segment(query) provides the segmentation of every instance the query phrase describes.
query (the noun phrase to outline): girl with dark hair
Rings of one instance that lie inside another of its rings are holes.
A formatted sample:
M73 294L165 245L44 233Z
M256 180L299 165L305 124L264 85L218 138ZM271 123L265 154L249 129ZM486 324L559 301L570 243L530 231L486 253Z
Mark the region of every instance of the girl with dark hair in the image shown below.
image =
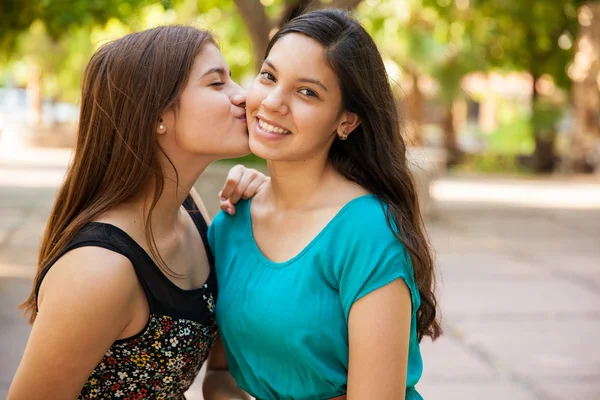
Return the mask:
M415 388L423 369L419 345L423 337L437 338L441 333L434 290L434 264L425 232L389 80L380 55L372 39L356 20L339 10L321 10L292 19L271 39L261 71L248 91L247 107L251 152L267 160L271 179L253 199L238 203L236 216L219 213L209 230L209 241L215 253L219 295L216 310L221 339L211 352L204 384L205 399L219 399L219 393L233 393L235 389L226 385L229 369L239 387L261 400L349 398L353 400L422 399Z
M244 91L230 79L229 69L210 32L182 26L166 26L131 34L100 47L87 66L83 82L78 139L70 168L56 199L40 249L37 274L32 292L23 307L34 323L23 358L8 394L10 400L95 398L180 399L196 377L216 337L215 310L217 287L212 254L207 243L208 215L193 185L206 167L217 159L240 156L249 153ZM224 193L232 199L253 194L265 180L264 175L237 167L231 171ZM221 204L232 207L228 200Z

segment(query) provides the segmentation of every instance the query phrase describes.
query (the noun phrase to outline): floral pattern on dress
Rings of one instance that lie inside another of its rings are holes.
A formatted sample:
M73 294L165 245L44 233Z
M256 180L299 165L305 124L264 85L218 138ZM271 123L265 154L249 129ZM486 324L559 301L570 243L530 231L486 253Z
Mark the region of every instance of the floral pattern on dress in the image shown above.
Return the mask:
M121 399L125 400L158 399L184 399L184 394L194 381L207 357L210 349L216 340L217 332L216 322L206 325L184 319L175 319L165 315L150 314L148 326L140 336L114 343L94 370L77 399ZM214 317L214 300L211 294L204 296L209 311Z

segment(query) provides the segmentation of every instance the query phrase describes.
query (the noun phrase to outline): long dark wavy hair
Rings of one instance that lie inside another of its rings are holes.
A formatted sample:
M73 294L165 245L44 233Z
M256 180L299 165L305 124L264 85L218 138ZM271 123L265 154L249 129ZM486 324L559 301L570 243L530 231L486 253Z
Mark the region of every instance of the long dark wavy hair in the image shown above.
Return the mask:
M308 13L295 18L282 27L271 40L266 51L265 59L277 41L287 34L298 33L318 41L325 49L326 59L337 76L342 94L342 108L358 115L361 123L346 141L334 140L329 152L329 161L346 178L360 185L375 195L388 205L387 217L390 227L409 252L413 265L416 283L420 292L421 304L417 312L417 334L419 342L425 335L435 339L443 332L437 316L437 302L435 294L435 271L433 258L420 210L415 184L407 163L406 146L401 134L401 124L389 79L381 56L373 40L361 25L345 10L327 9Z

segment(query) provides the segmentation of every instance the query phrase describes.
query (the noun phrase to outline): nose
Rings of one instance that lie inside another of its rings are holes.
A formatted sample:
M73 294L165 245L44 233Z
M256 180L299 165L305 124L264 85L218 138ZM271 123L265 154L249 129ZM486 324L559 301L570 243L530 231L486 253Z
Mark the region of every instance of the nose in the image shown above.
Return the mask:
M233 105L240 107L245 107L247 93L245 89L235 83L234 84L235 86L230 97L230 100Z
M261 103L264 108L272 112L275 112L281 114L285 114L290 110L285 100L285 96L278 90L274 88L268 95Z
M231 103L236 106L239 107L245 107L246 101L246 94L244 93L242 94L236 94L231 96L230 99Z

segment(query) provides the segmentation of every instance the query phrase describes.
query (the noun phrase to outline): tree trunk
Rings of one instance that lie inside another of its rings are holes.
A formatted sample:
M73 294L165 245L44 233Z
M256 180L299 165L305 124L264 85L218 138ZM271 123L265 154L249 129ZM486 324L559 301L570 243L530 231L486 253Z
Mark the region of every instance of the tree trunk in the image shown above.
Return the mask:
M269 35L273 24L266 14L264 7L258 0L235 0L236 5L246 25L252 43L254 58L255 69L258 71L260 69L269 41Z
M551 131L544 135L535 135L535 150L532 158L531 167L534 172L541 173L550 173L554 171L555 163L555 153L554 149L555 145L556 131Z
M530 72L533 78L532 87L531 110L532 108L532 127L535 147L531 160L531 167L534 172L541 173L549 173L554 170L556 158L554 148L556 136L556 128L553 126L549 128L541 128L536 121L537 119L534 114L538 111L538 107L539 95L536 88L540 75L534 72Z
M456 165L462 160L462 153L458 147L455 121L454 108L452 102L450 102L444 105L444 106L443 116L441 125L444 139L444 145L446 152L447 161L446 162L448 167Z
M408 106L409 112L408 125L408 144L418 147L423 146L424 142L422 132L424 103L425 101L424 96L419 86L419 74L414 71L411 72L412 88L409 97Z
M600 82L600 2L588 2L579 9L579 20L580 24L578 36L576 40L574 61L569 74L573 80L572 93L573 129L571 133L571 139L570 150L566 162L566 169L571 172L590 172L598 168L597 161L593 159L600 139L600 130L598 124L600 109L600 102L598 86Z

